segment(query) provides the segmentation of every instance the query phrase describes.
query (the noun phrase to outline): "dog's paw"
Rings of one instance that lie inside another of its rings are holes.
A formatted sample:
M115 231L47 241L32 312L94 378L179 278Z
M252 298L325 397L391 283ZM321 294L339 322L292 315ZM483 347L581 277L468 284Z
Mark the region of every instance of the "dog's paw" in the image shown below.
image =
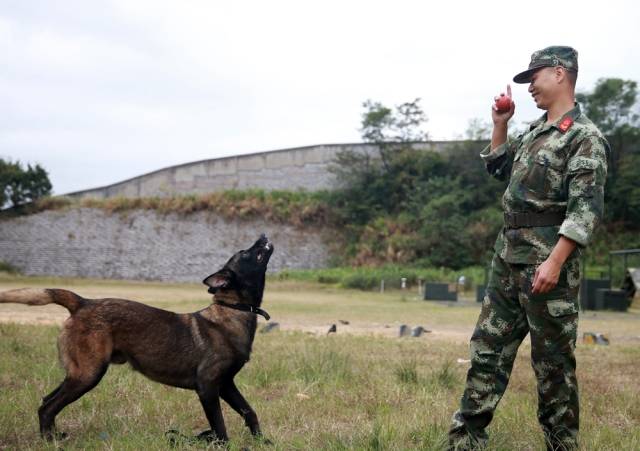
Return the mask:
M214 446L227 447L228 445L228 440L221 439L217 436L213 430L205 430L193 438L197 441L203 441L207 443L214 444Z
M205 442L211 444L223 446L227 444L224 440L220 440L212 430L206 430L195 436L186 435L174 429L170 429L164 434L172 447L183 445L196 445L199 443Z
M196 437L190 436L183 434L177 430L171 429L165 432L165 437L168 441L171 447L175 447L187 445L192 445L198 442L197 441Z
M214 442L218 440L216 434L212 431L214 430L206 430L198 434L195 438L198 440L210 442Z
M42 438L50 442L57 441L62 441L67 440L69 436L66 432L56 431L50 430L52 431L47 431L42 433Z
M165 438L167 439L170 445L170 446L174 447L178 445L182 441L184 436L178 431L174 429L170 429L164 433Z
M262 444L269 446L273 446L274 444L271 440L260 433L260 434L255 435L254 438L256 441Z

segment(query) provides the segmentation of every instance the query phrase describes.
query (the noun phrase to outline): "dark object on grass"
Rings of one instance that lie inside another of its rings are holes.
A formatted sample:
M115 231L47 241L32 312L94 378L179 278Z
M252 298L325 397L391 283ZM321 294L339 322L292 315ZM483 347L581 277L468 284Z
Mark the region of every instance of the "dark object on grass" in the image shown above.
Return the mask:
M425 284L424 300L443 301L457 301L457 284L437 283L429 282Z
M334 324L333 323L327 332L327 335L331 333L336 333L337 331L337 326Z
M261 328L260 332L263 333L267 333L273 330L275 330L279 328L279 323L275 322L268 322L266 325Z
M345 320L339 320L339 324L340 323L344 325L349 325L350 323L349 321Z
M631 303L631 299L628 298L627 294L624 290L614 289L597 289L595 299L595 310L602 310L627 311Z
M611 289L611 281L608 279L591 279L583 278L580 282L579 296L580 300L580 306L582 310L596 310L596 290L601 289Z
M628 268L623 281L621 288L626 294L629 300L632 301L635 295L637 290L640 289L640 268Z
M225 442L228 438L220 405L220 397L243 417L252 434L261 436L257 415L236 387L233 379L249 359L257 322L256 314L269 317L260 307L263 296L267 264L274 247L263 234L249 249L237 252L220 270L209 276L203 282L214 295L212 305L195 313L179 314L131 301L120 299L89 300L67 290L55 289L19 289L0 293L0 301L34 305L58 304L68 309L71 315L65 322L59 341L60 358L66 370L66 376L61 385L45 397L38 411L41 435L48 440L59 437L54 421L56 416L64 407L78 399L97 385L111 363L121 364L129 362L132 367L151 379L164 384L196 391L211 427L211 431L205 431L201 436Z
M421 326L417 326L412 329L411 334L412 337L420 337L425 331L425 329Z
M398 336L400 337L407 336L410 334L410 328L408 325L404 324L401 324L399 328L399 332Z
M605 345L609 345L609 339L604 335L600 333L585 332L583 335L583 343L588 344Z

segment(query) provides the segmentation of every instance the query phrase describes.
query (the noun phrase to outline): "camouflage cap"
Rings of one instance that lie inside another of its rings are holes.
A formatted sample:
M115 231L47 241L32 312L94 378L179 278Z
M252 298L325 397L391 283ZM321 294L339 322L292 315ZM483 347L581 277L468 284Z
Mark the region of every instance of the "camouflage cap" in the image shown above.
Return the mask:
M576 50L571 47L565 46L551 46L537 51L532 54L530 63L528 69L516 75L512 80L516 83L529 83L534 72L543 67L551 67L560 66L573 71L578 71L578 54Z

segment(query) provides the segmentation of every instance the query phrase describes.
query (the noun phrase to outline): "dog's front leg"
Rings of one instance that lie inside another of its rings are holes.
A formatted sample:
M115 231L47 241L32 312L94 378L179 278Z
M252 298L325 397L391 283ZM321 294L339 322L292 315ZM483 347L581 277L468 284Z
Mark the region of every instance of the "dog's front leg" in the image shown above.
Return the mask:
M197 391L199 398L216 439L221 441L228 442L228 437L221 409L219 395L219 390L217 384L213 383L203 384L199 384Z
M220 395L238 414L242 416L245 421L246 426L249 428L251 433L256 436L262 435L257 415L236 387L233 380L228 380L223 383L220 390Z

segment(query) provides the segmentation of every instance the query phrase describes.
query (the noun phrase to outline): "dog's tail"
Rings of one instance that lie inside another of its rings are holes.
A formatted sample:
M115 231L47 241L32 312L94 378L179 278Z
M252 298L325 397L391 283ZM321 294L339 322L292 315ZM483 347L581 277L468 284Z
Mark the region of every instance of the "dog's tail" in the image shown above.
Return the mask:
M0 303L17 303L31 305L46 305L52 303L60 305L64 307L73 313L86 303L85 299L70 291L61 289L45 289L23 288L0 292Z

